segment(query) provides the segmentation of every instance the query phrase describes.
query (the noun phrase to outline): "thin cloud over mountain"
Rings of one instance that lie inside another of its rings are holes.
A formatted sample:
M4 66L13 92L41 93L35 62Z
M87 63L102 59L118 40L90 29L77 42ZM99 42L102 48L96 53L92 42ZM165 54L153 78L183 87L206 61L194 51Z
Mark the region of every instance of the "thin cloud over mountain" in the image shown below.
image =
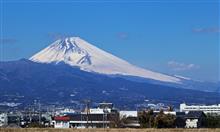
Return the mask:
M188 64L183 63L181 62L173 61L169 61L168 63L168 67L172 69L170 70L179 71L186 71L195 69L199 69L200 67L201 66L192 63Z

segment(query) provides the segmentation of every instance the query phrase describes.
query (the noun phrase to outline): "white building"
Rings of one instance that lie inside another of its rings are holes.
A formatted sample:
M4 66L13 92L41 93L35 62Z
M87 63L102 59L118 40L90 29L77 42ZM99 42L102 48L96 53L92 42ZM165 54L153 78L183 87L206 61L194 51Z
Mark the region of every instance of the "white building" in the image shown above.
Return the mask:
M55 115L60 115L73 114L75 113L75 110L67 108L63 109L62 108L58 110L55 112Z
M58 116L54 117L54 128L70 128L70 118L66 116Z
M140 127L140 126L138 118L138 112L136 111L120 111L119 114L120 115L120 119L125 118L126 118L126 122L123 122L123 127L132 128L136 128Z
M164 114L176 115L178 113L175 111L163 111ZM160 111L152 111L155 113L160 113Z
M216 105L187 105L184 103L182 104L180 104L180 112L184 112L188 113L190 111L202 111L206 114L209 113L213 114L211 113L220 114L220 104Z
M0 116L0 127L4 126L2 125L7 125L8 121L8 118L6 113L1 113Z
M92 114L99 114L110 113L111 111L111 109L107 108L106 109L96 108L91 108L90 110L89 108L89 113ZM86 113L85 111L84 113ZM83 112L82 111L82 113L83 113Z
M136 111L120 111L119 114L120 114L120 118L127 117L138 117L138 112Z

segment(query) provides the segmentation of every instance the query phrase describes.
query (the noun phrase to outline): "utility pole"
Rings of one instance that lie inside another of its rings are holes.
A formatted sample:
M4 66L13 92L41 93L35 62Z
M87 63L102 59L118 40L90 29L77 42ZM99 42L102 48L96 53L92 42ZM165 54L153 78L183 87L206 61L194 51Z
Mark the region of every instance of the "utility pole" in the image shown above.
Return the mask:
M105 108L106 107L102 108L103 110L103 127L105 130L105 123L104 125L105 117L105 109L104 111Z
M29 120L31 124L32 121L32 109L30 104L28 110L29 108Z
M88 124L89 116L88 118L89 108L89 103L90 102L86 101L86 119L87 121L86 126L88 129Z
M39 125L41 125L41 108L40 99L38 103L39 113Z
M103 111L103 128L106 128L107 126L106 122L107 120L107 110L106 106L104 106Z
M88 128L89 119L89 115L90 111L89 113L90 107L89 109L90 105L90 102L92 101L88 100L85 100L83 101L86 105L86 122L87 120L86 124L86 128Z

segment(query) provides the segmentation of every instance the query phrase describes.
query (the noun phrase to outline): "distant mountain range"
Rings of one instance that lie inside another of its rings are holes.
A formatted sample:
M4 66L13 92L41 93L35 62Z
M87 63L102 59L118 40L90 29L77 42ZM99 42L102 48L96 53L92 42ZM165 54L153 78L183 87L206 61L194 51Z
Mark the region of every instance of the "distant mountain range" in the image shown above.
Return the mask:
M144 100L152 100L176 105L183 102L198 103L219 103L220 98L219 85L218 83L214 83L197 81L176 75L175 76L158 73L135 66L92 45L78 37L72 37L58 40L33 56L29 60L25 59L14 61L0 62L0 102L19 102L26 104L36 99L38 99L46 103L57 103L66 105L84 99L91 99L96 102L105 101L112 102L119 105L121 107L127 107L131 108L138 104L144 103Z

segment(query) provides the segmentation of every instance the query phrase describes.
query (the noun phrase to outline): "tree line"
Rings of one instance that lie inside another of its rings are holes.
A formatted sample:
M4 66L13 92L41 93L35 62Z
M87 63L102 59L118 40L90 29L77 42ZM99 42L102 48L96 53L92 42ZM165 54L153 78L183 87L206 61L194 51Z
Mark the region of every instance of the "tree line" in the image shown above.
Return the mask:
M186 121L184 117L179 117L175 115L168 114L164 114L163 110L156 114L152 111L154 110L148 110L150 111L145 111L139 112L138 117L138 118L140 125L141 128L184 128L186 124L185 125L185 121ZM202 127L209 128L220 128L220 115L214 114L207 114L205 118L204 126Z

